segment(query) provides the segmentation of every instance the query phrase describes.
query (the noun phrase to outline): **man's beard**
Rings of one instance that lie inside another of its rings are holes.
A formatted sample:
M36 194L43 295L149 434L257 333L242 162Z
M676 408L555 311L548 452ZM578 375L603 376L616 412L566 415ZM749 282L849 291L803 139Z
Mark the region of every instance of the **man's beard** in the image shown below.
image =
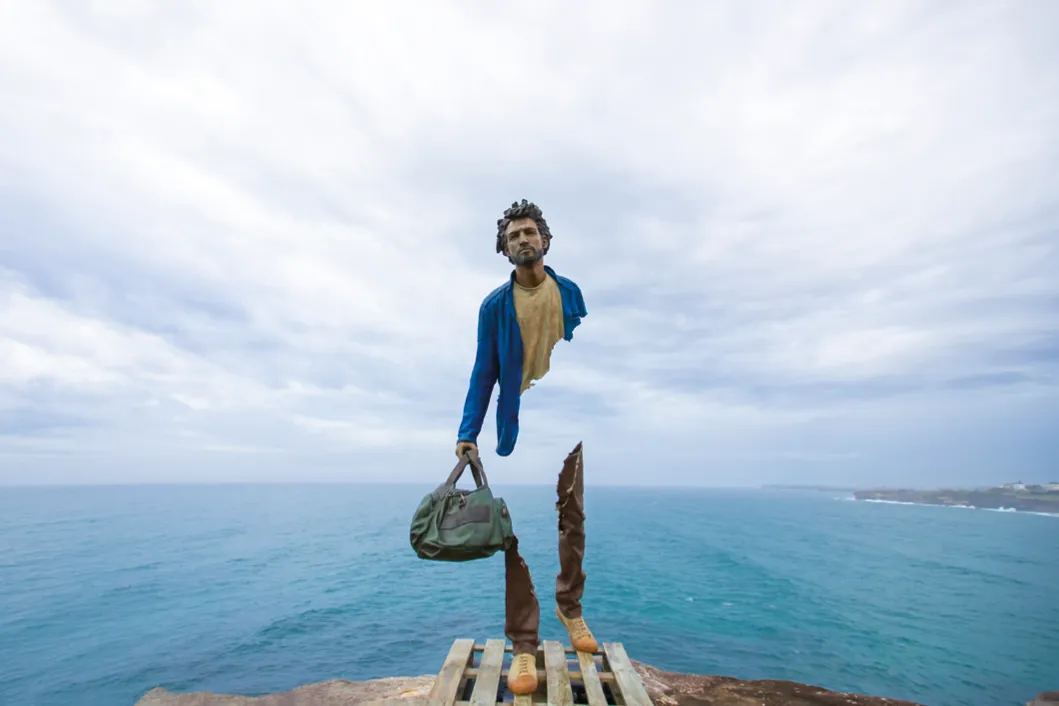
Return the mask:
M523 266L535 264L538 261L543 257L542 252L530 246L527 250L521 250L511 257L513 263L517 266Z

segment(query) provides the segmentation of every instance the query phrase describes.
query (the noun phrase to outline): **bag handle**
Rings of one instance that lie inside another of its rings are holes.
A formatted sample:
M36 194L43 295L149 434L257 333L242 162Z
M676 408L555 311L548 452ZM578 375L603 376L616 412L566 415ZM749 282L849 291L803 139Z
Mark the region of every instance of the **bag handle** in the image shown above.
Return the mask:
M470 464L472 472L477 488L488 487L488 481L477 450L471 449L463 455L449 476L446 482L446 486L454 487L463 473L468 464Z

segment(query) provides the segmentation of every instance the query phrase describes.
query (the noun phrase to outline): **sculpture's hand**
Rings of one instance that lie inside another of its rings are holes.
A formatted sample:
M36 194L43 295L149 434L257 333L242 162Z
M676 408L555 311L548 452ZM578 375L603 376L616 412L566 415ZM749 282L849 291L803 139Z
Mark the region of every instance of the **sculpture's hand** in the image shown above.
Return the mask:
M456 447L456 454L457 458L462 458L468 451L473 450L477 453L477 447L475 443L467 441L459 441Z

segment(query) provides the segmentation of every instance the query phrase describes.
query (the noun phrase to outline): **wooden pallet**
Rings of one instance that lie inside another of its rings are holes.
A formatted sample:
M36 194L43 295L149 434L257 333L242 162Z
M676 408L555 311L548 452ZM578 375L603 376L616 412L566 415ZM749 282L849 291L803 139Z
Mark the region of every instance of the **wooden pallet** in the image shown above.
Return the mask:
M481 706L512 702L517 706L572 706L577 703L592 706L653 706L639 676L635 671L621 643L603 643L601 651L594 654L578 652L557 641L543 641L537 653L538 689L534 695L512 696L506 687L512 649L501 639L487 640L483 646L469 639L459 639L454 642L427 700L429 706ZM571 671L571 662L577 663Z

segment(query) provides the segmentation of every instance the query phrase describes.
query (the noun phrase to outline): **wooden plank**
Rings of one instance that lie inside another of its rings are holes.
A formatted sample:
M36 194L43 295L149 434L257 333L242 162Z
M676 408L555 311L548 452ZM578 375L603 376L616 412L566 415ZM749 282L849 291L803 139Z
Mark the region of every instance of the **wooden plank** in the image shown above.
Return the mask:
M428 697L428 703L432 706L453 706L464 674L464 670L471 661L474 644L473 639L459 639L454 642Z
M473 650L476 652L483 652L485 648L485 645L481 643L475 643ZM513 647L511 644L507 644L505 648L505 653L513 653ZM563 645L567 653L576 651L571 647ZM543 655L543 646L539 646L537 650L538 655ZM597 650L594 654L598 655L602 654L601 650Z
M496 639L487 641L477 672L474 689L471 698L471 706L495 706L498 702L497 697L503 666L506 640Z
M486 646L482 643L476 643L473 649L477 652L483 652ZM513 646L508 642L505 647L505 653L513 653ZM538 654L543 654L543 648L544 647L540 646L536 649Z
M547 687L548 706L573 706L573 695L567 665L566 652L559 641L543 641Z
M626 706L653 706L640 678L631 664L622 643L603 643L603 650L609 663L610 671L614 674Z
M532 695L514 695L514 706L533 706Z
M600 672L597 668L596 673L598 680L604 683L616 683L616 678L612 673L605 671ZM476 678L479 674L479 669L475 667L468 667L464 672L464 676L468 678ZM571 681L584 681L582 671L568 671ZM538 668L538 679L546 678L546 672ZM587 653L580 653L585 655L586 658L591 659L591 655ZM506 669L504 673L506 676Z
M570 678L579 680L584 684L589 706L607 706L607 701L602 688L602 684L596 667L594 658L591 654L578 651L577 656L580 667L580 675L571 674Z

